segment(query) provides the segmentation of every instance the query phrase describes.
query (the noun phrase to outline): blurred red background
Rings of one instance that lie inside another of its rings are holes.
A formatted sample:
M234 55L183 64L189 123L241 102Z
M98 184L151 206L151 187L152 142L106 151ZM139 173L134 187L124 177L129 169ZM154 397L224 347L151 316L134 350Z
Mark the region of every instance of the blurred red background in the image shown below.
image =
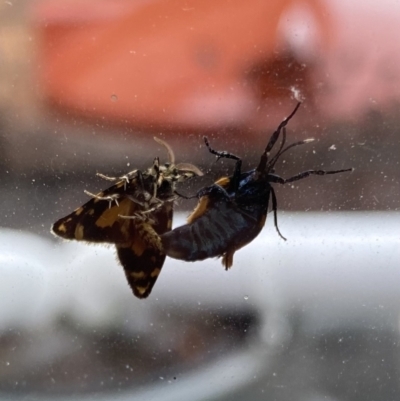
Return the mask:
M228 126L239 127L244 125L260 128L268 124L268 114L283 103L282 113L287 113L297 92L312 113L345 118L357 118L366 110L390 107L390 103L399 98L399 52L394 50L400 17L390 12L384 3L365 2L361 8L358 2L325 2L317 0L218 0L111 1L43 0L33 4L32 19L38 39L38 74L42 96L53 107L82 115L130 125L138 128L149 127L176 130L202 130Z
M205 129L232 126L265 124L266 113L260 112L260 108L282 101L285 105L285 113L291 108L293 95L296 91L311 104L316 94L316 86L312 83L317 56L328 51L331 23L323 3L317 0L272 0L267 2L256 0L192 0L188 1L174 0L129 2L125 1L46 1L36 3L34 10L35 27L40 36L39 53L39 76L43 98L54 106L90 117L100 117L117 123L123 121L136 127L161 127L165 129ZM306 8L305 21L315 25L308 27L307 38L290 38L282 24L285 17L291 18L288 13L300 5L300 12ZM311 42L321 46L313 49Z

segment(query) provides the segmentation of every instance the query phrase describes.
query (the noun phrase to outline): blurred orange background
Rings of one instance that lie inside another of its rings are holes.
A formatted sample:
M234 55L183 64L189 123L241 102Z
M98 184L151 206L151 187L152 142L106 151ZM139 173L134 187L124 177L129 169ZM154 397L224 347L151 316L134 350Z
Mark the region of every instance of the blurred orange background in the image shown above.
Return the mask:
M86 117L99 117L119 124L123 122L137 128L146 127L169 129L212 129L229 126L252 126L257 129L268 124L268 113L282 103L287 114L295 94L304 100L313 113L344 118L357 118L370 109L383 109L399 99L399 57L395 45L399 15L392 14L385 3L364 2L361 8L357 2L326 2L318 0L218 0L112 1L42 0L34 3L30 16L38 43L37 56L40 91L45 101L59 109L73 111Z
M265 114L259 109L269 103L284 102L287 111L291 107L294 91L311 101L315 95L315 86L311 83L315 62L300 51L300 45L285 39L281 19L287 12L300 5L307 10L310 21L316 23L312 40L319 40L321 51L327 53L331 23L321 1L275 0L266 1L252 0L192 0L188 1L174 0L130 2L124 1L62 1L41 1L35 5L34 14L35 29L39 36L39 77L43 98L54 106L89 116L102 117L115 122L124 121L136 127L159 127L173 129L205 129L229 126L253 125L259 120L265 125Z

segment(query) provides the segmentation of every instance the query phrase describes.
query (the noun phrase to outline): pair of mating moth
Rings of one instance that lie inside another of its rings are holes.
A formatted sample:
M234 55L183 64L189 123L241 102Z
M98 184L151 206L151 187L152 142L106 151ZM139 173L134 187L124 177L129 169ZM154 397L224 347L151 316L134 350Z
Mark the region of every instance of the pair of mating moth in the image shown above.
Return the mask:
M236 160L233 176L221 178L212 185L202 189L195 195L198 199L198 204L187 220L187 224L172 230L173 209L174 201L179 197L188 198L177 193L175 184L203 174L196 166L184 163L176 164L173 151L168 144L157 138L153 138L167 148L170 162L161 165L158 157L154 159L153 166L144 171L134 170L119 178L109 177L99 174L102 178L116 182L111 187L95 195L87 192L91 199L69 215L58 220L52 227L53 233L63 238L99 243L115 244L118 257L134 295L140 298L148 297L160 273L166 256L187 261L196 261L214 257L222 257L222 262L226 269L232 267L234 252L251 242L261 231L265 223L271 198L275 227L279 235L284 239L278 228L277 219L277 200L272 183L284 184L300 180L311 175L325 175L352 171L352 169L330 171L318 170L309 170L286 179L275 174L275 164L283 154L291 148L311 142L314 139L308 139L286 146L286 125L300 107L299 102L292 113L282 121L271 137L256 168L247 172L240 171L242 162L239 157L225 151L216 151L210 147L208 140L204 138L207 149L219 159L224 158ZM278 140L282 134L279 148L271 158L271 152Z

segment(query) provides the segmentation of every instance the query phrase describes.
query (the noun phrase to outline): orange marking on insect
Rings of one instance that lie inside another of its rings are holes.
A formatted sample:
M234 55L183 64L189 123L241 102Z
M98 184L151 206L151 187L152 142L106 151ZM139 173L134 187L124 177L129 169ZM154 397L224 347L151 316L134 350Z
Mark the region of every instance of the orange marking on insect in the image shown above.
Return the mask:
M155 268L157 269L154 269L150 275L152 278L157 277L158 277L159 273L160 275L161 270L159 268Z
M96 226L101 228L108 227L112 226L119 217L119 215L129 215L129 208L132 203L129 199L123 199L119 204L119 206L115 204L111 207L106 209L99 217L95 222Z
M144 272L142 271L138 272L131 272L129 273L132 278L136 279L140 279L145 277L146 276Z
M76 216L78 216L82 213L84 209L83 207L79 207L79 208L74 211L76 212L74 212Z
M135 255L140 256L141 256L146 249L146 245L143 242L140 237L136 236L133 241L131 247L131 248Z
M208 208L209 198L206 196L205 196L200 199L200 200L192 214L188 216L187 221L187 223L191 223L193 222L204 214Z
M79 223L76 227L75 232L75 238L78 240L82 240L84 237L84 226L83 226L80 224Z
M135 286L135 289L140 293L138 294L143 295L147 290L149 286L147 285L148 286L144 287Z
M67 230L66 225L65 227L64 223L62 223L55 229L60 232L64 232L64 234Z
M229 177L222 177L216 181L215 184L218 185L222 186L223 187L227 187L229 185L230 181Z

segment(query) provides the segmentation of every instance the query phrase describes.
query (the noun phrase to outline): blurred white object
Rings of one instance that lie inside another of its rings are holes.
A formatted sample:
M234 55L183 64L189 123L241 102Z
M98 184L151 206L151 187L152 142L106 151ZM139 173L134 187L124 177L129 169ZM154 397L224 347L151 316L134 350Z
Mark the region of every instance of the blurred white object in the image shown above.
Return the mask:
M83 243L45 240L34 235L3 229L0 235L1 282L0 331L15 328L49 327L62 316L68 315L80 327L102 330L122 327L128 319L134 331L146 331L152 335L152 324L160 313L167 314L180 308L180 313L196 314L196 310L231 310L237 312L254 309L259 319L258 331L245 347L216 360L211 364L193 370L171 385L162 380L134 392L130 390L111 397L115 400L182 399L205 400L221 397L235 390L250 386L258 372L271 372L274 353L292 338L289 317L295 313L300 317L302 332L321 333L340 328L364 328L380 324L381 329L397 325L400 312L400 213L282 213L278 214L280 230L289 239L285 243L277 234L270 218L261 234L250 244L235 254L233 267L227 272L218 260L189 263L168 259L149 299L141 300L134 298L116 258L113 247L88 245ZM102 398L97 395L79 395L81 401L109 399L107 394ZM175 225L184 224L183 215L175 218ZM225 380L212 380L222 371Z
M279 213L279 227L288 239L286 242L279 238L270 218L261 234L251 243L235 254L233 267L226 272L218 259L214 259L193 263L167 259L153 292L148 300L137 300L132 294L115 254L114 246L93 245L75 241L50 241L31 234L5 229L0 232L0 256L2 273L1 288L0 327L11 324L32 324L31 318L49 320L49 314L71 313L83 324L104 324L118 316L118 309L130 305L138 313L147 305L181 301L182 307L190 309L199 304L246 306L250 304L263 311L268 306L281 310L298 306L310 317L318 309L329 308L330 312L343 317L366 310L366 306L392 300L397 305L396 297L400 296L400 213L367 212L341 213ZM184 223L183 216L176 216L175 227Z

